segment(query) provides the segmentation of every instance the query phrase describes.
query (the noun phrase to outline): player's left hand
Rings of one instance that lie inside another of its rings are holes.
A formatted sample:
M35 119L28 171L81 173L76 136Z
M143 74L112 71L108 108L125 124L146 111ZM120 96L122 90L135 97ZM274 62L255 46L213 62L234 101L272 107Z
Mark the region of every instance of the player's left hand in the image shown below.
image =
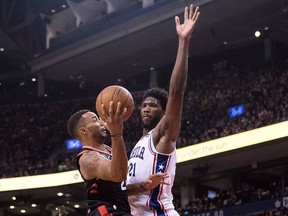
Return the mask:
M158 185L162 184L169 185L169 184L164 182L165 179L169 177L167 174L168 173L156 173L158 174L153 174L148 177L142 184L143 187L147 190L151 190L158 186Z
M199 7L196 7L195 12L193 9L193 5L191 4L188 10L188 7L185 7L184 16L184 20L183 24L180 24L180 20L178 16L175 17L176 29L178 36L182 38L190 38L191 35L195 28L200 16Z

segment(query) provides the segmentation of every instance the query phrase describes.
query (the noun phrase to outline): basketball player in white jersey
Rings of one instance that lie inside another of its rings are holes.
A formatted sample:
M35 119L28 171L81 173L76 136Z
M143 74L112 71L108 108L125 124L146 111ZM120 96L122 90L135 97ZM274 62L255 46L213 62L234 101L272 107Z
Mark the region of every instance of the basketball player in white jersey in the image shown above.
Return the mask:
M176 167L176 141L180 132L182 113L183 100L186 86L188 70L188 53L190 38L193 31L198 21L200 13L197 6L194 12L192 4L185 8L184 17L184 23L181 25L179 17L175 16L176 29L179 39L177 56L173 71L170 80L169 93L160 88L153 88L146 91L143 96L143 100L141 108L141 114L143 130L143 136L135 146L130 155L127 182L128 199L131 209L132 216L165 216L163 215L174 216L179 215L175 210L173 204L173 196L171 191L174 179ZM156 173L162 173L166 175L163 178L163 183L155 187L151 187L151 182L147 181L148 176Z

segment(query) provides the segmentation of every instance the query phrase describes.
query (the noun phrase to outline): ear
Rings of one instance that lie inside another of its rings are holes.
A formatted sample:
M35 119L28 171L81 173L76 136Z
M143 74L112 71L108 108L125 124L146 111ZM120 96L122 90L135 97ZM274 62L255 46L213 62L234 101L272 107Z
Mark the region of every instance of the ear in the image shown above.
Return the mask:
M87 132L85 128L81 127L79 130L79 133L82 134L86 134L86 132Z

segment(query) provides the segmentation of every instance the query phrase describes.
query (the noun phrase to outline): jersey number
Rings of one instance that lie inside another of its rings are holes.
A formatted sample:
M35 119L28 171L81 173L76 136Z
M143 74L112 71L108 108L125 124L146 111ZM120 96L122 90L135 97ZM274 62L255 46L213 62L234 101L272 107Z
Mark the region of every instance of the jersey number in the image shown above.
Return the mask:
M126 181L122 181L121 184L121 190L123 191L127 189L126 185Z
M135 177L136 163L132 164L131 162L129 165L129 169L128 173L129 171L129 176L131 176Z

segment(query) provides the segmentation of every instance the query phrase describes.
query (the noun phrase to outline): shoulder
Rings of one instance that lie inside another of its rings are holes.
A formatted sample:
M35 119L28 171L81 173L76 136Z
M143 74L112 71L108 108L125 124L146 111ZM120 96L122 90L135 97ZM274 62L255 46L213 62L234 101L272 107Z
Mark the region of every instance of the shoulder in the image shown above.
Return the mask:
M85 151L80 158L79 161L80 170L85 180L86 179L96 178L97 174L93 171L97 170L101 163L103 157L96 151Z
M86 150L85 152L84 150L79 160L79 163L82 164L87 164L89 162L95 162L95 160L98 160L101 155L96 151L92 151Z

